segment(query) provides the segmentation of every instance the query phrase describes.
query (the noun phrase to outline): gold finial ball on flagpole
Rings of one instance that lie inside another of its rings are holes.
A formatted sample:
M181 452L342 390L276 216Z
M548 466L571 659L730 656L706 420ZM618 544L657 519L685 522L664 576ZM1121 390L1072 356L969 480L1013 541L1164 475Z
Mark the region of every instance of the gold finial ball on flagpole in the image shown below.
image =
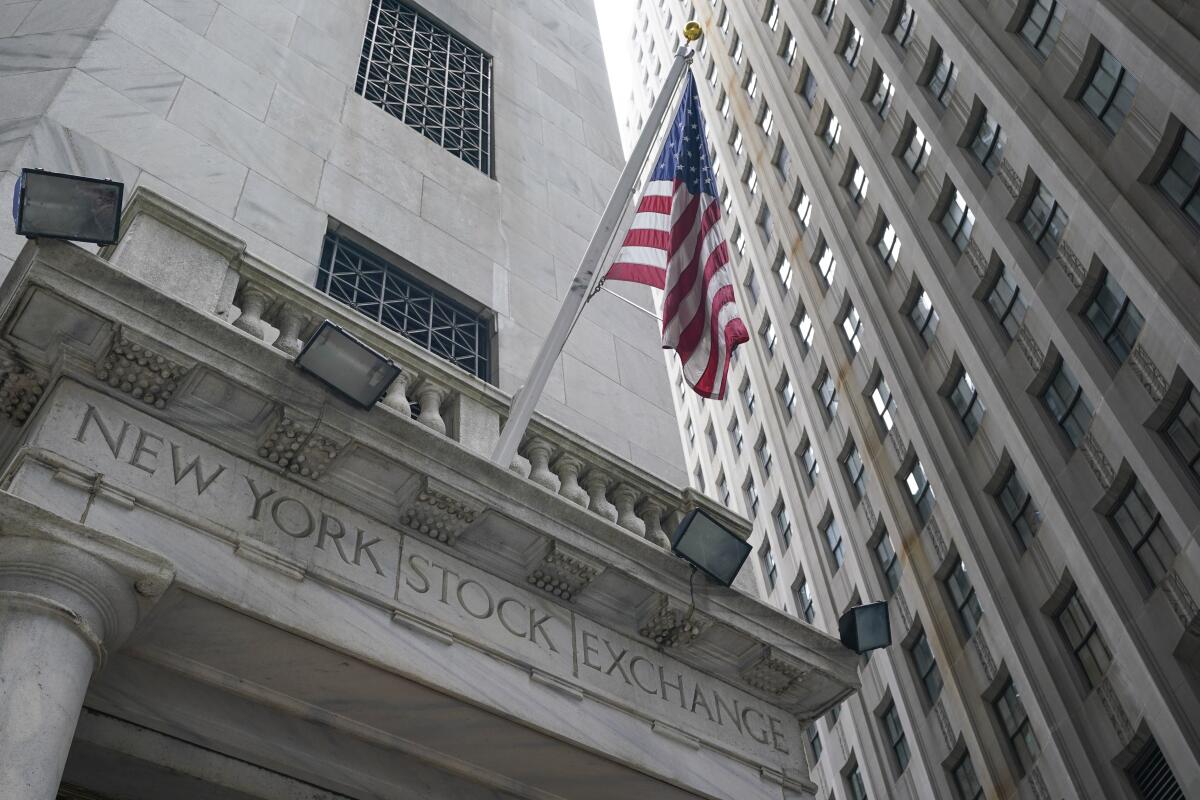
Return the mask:
M683 38L689 42L693 42L699 39L702 35L702 27L697 21L688 21L683 28Z

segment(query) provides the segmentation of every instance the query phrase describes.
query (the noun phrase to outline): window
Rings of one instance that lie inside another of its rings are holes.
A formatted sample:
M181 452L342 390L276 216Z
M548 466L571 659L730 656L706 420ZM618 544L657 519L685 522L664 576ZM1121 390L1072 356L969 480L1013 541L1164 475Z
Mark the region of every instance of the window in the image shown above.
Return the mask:
M796 400L795 391L789 377L785 375L782 381L778 386L778 392L782 404L789 418L793 416Z
M767 581L769 590L773 590L776 584L778 571L776 562L772 552L769 540L764 536L761 549L764 573Z
M886 119L892 107L895 93L895 88L890 78L884 73L880 71L875 93L871 101L871 105L875 110L880 119Z
M1006 141L1006 137L999 123L993 118L986 108L970 144L971 151L989 175L995 175L1003 159Z
M1032 500L1031 496L1021 482L1014 466L1010 471L1008 477L997 496L997 501L1018 538L1023 548L1027 548L1032 541L1040 524L1040 514Z
M1130 110L1138 84L1137 79L1106 49L1102 48L1080 101L1111 133L1115 133Z
M397 0L372 0L355 88L355 92L480 171L490 175L492 170L491 57L431 19Z
M1038 741L1032 731L1031 725L1013 681L1009 678L993 705L1003 730L1008 739L1013 752L1019 764L1022 775L1032 766L1039 751Z
M758 93L758 81L757 76L753 69L748 66L746 78L743 83L746 95L751 99L756 98Z
M856 444L852 440L849 449L843 461L843 466L848 482L854 491L857 499L861 499L865 494L865 466Z
M867 794L861 774L858 765L854 764L845 775L845 781L848 794L849 800L867 800Z
M1079 447L1091 423L1092 410L1077 381L1064 363L1060 363L1055 375L1042 394L1042 401L1075 448Z
M792 66L795 62L798 50L798 45L797 41L790 31L785 31L784 44L780 51L787 65Z
M770 0L766 13L764 18L767 26L770 30L777 30L779 22L779 9L776 0Z
M906 478L906 486L918 517L923 524L930 518L935 498L934 493L919 460L915 460Z
M1176 206L1189 216L1195 223L1200 223L1200 140L1190 130L1183 128L1170 163L1156 184Z
M942 227L960 253L965 249L970 239L975 219L973 211L969 208L963 195L955 188L942 220Z
M810 442L806 441L802 447L800 454L800 460L804 470L810 489L815 482L816 477L820 474L820 469L812 446Z
M752 520L757 516L759 501L757 489L752 477L748 477L743 489L748 512L747 516Z
M910 753L903 727L894 702L890 702L880 716L885 736L890 746L898 772L903 773L910 759Z
M706 491L706 485L704 476L701 465L697 465L693 474L693 484L699 491L704 492Z
M856 27L851 26L849 35L845 44L842 49L841 54L842 58L852 70L856 68L861 51L862 45L862 35Z
M1186 393L1166 427L1164 434L1171 447L1195 478L1200 479L1200 403L1195 386L1189 386Z
M964 752L961 758L951 769L952 782L959 800L983 800L984 794L971 760L969 753Z
M1048 57L1055 44L1062 20L1062 11L1057 0L1034 0L1020 29L1020 33L1027 43L1032 47L1044 58Z
M836 145L840 142L841 124L835 115L830 114L825 126L822 137L829 149L833 150Z
M1137 793L1139 800L1184 800L1184 793L1172 771L1155 739L1151 736L1140 750L1132 765L1128 768L1127 773Z
M738 417L734 414L728 429L729 431L733 448L736 454L740 455L743 448L743 436Z
M1169 570L1176 553L1166 528L1154 503L1138 480L1133 478L1121 501L1108 516L1120 534L1124 545L1133 555L1151 585L1158 585Z
M741 394L748 418L753 418L754 409L756 400L753 388L748 378L741 386Z
M823 531L834 566L835 573L841 567L844 562L844 556L842 536L838 525L835 518L830 517L824 526Z
M690 447L694 446L695 435L694 430L694 426L691 420L688 419L685 426L689 448Z
M705 433L709 448L709 451L716 456L718 446L717 437L713 425L710 423L706 428Z
M1097 686L1111 662L1111 655L1099 632L1094 619L1080 597L1077 588L1073 587L1066 601L1056 615L1059 630L1084 675L1089 687L1093 688Z
M708 81L714 90L718 84L718 77L716 69L716 61L710 61L708 65L706 76ZM641 125L640 123L636 127L640 129Z
M901 247L901 243L893 225L885 220L884 227L876 246L877 251L889 270L893 270L897 264Z
M1002 265L994 285L987 297L987 304L1010 339L1014 338L1025 316L1026 305L1020 294L1020 289L1007 266Z
M735 36L735 43L731 51L732 58L735 64L740 64L744 55L744 45L740 38Z
M753 165L749 165L744 176L744 182L748 190L751 195L756 195L758 190L758 182L756 170Z
M931 345L939 322L939 318L926 291L921 290L918 295L909 315L916 331L927 346Z
M773 163L777 173L782 181L786 182L790 176L790 156L786 147L781 144L774 158ZM764 123L771 116L769 107L763 117ZM764 131L769 134L769 130L764 127Z
M849 304L841 322L843 333L847 342L855 354L861 351L861 333L863 326L861 318L853 304Z
M797 587L796 591L800 613L805 621L811 624L815 618L815 610L814 601L806 581L802 580ZM816 758L819 758L820 743L818 738L817 751Z
M732 238L735 250L739 255L743 255L746 245L746 241L744 232L740 228L736 228Z
M414 278L346 238L331 233L326 236L316 285L316 289L343 303L484 381L491 380L491 324L485 314L473 311Z
M790 545L792 529L790 518L785 505L781 499L774 512L774 519L776 530L783 548L786 550Z
M909 42L916 20L916 16L915 12L909 4L903 0L899 0L900 6L900 12L895 26L891 32L893 38L901 48L906 48Z
M809 108L813 107L816 101L817 93L817 83L815 78L810 69L805 71L801 84L800 93L806 104Z
M821 18L822 23L828 28L832 23L837 3L837 0L823 0L822 4L816 14Z
M827 418L831 420L836 414L838 405L837 391L832 377L827 371L822 379L818 390L818 394L822 405L826 412Z
M811 221L812 209L812 203L807 193L802 190L796 205L796 213L799 225L802 231L808 228Z
M778 280L785 293L791 290L793 279L793 273L791 265L786 255L782 255L775 268L775 272Z
M773 236L773 222L771 213L769 207L764 203L763 207L759 215L757 222L761 237L763 238L764 242L770 242Z
M918 126L914 125L909 135L908 143L902 157L913 175L919 175L923 171L931 152L931 146L923 132Z
M878 418L885 431L891 431L894 426L894 419L896 411L896 404L889 386L881 372L877 379L871 394L872 401Z
M963 370L949 398L952 405L955 409L967 433L969 438L973 438L978 430L985 411L985 407L979 398L976 388L968 373Z
M869 184L869 179L865 173L865 169L860 165L856 166L855 170L848 188L852 202L857 206L861 206L865 199Z
M1069 221L1068 215L1057 202L1043 183L1039 181L1038 190L1022 220L1023 227L1046 257L1053 257L1057 250L1064 231Z
M924 631L918 633L910 649L910 655L917 676L924 690L926 700L931 704L937 700L943 684L937 664Z
M968 575L963 561L960 557L954 567L944 582L967 639L973 635L982 616L982 610Z
M767 441L765 435L761 435L757 443L755 450L756 456L762 470L764 477L768 477L771 473L772 455Z
M1103 283L1085 312L1086 318L1107 349L1115 356L1118 362L1123 362L1128 356L1144 324L1144 318L1137 308L1130 300L1111 274L1106 274Z
M837 269L837 262L831 249L828 244L824 244L817 262L821 274L826 284L831 284Z
M900 579L900 568L897 555L890 541L889 535L884 531L875 546L874 550L879 568L890 594L898 588Z
M811 348L814 336L814 327L810 317L805 309L801 309L796 319L794 326L797 335L801 343L802 349L805 353Z
M936 102L944 108L948 106L957 80L958 70L945 51L940 49L938 63L928 83L928 87Z
M820 736L815 722L811 722L805 728L805 734L812 760L814 764L818 762L822 753L822 746Z
M728 119L730 111L731 103L729 96L723 93L718 105L718 109L721 115L724 119Z
M735 123L734 134L731 144L735 156L739 156L743 153L744 147L744 141L743 136L740 130Z

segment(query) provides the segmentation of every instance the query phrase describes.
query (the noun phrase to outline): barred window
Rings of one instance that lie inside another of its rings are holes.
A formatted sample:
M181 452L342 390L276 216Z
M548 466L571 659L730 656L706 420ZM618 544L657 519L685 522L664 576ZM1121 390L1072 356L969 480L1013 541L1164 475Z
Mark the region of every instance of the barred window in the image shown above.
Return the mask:
M433 353L452 362L468 372L486 381L491 380L491 331L489 321L483 314L471 310L415 279L346 238L331 233L326 236L316 287L320 291L353 308L387 328L397 332Z
M357 77L356 92L458 157L487 174L492 172L491 57L431 19L397 0L373 0Z
M1155 739L1151 737L1140 749L1132 765L1128 768L1127 773L1134 787L1139 800L1184 800L1185 795Z

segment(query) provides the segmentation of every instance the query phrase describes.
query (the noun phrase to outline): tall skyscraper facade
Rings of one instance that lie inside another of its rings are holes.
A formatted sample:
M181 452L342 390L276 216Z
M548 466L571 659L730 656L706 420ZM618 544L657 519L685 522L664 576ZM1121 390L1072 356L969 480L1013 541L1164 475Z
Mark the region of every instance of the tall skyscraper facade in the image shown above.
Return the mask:
M740 350L725 402L700 402L680 387L676 405L692 485L752 519L756 581L766 600L828 631L849 605L888 599L895 645L860 662L863 691L805 731L821 798L1179 798L1200 796L1200 387L1200 260L1200 76L1196 71L1200 17L1187 3L1048 0L746 0L640 0L631 36L636 75L621 131L627 143L638 130L689 18L706 32L694 59L751 341Z
M0 4L0 191L7 197L27 168L67 174L74 191L43 195L44 176L22 183L16 205L61 221L121 216L117 240L100 247L0 230L0 797L4 800L170 800L608 798L816 800L803 755L802 726L857 690L856 657L832 636L702 575L670 552L667 535L698 508L731 537L749 537L746 521L688 487L658 332L649 316L607 292L593 299L555 368L514 460L492 457L513 397L540 348L622 164L591 0L37 0ZM123 181L125 207L99 203L72 176Z

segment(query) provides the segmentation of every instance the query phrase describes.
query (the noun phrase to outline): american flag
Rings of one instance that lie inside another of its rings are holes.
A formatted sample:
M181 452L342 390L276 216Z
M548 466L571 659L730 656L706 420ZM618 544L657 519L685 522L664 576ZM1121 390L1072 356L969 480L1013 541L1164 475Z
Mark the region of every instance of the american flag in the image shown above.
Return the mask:
M708 156L705 129L693 74L687 72L682 100L621 248L604 278L640 283L664 290L662 327L663 347L675 349L681 361L685 381L702 397L722 399L725 394L730 355L735 347L750 338L734 300L732 269L720 221L721 209Z

